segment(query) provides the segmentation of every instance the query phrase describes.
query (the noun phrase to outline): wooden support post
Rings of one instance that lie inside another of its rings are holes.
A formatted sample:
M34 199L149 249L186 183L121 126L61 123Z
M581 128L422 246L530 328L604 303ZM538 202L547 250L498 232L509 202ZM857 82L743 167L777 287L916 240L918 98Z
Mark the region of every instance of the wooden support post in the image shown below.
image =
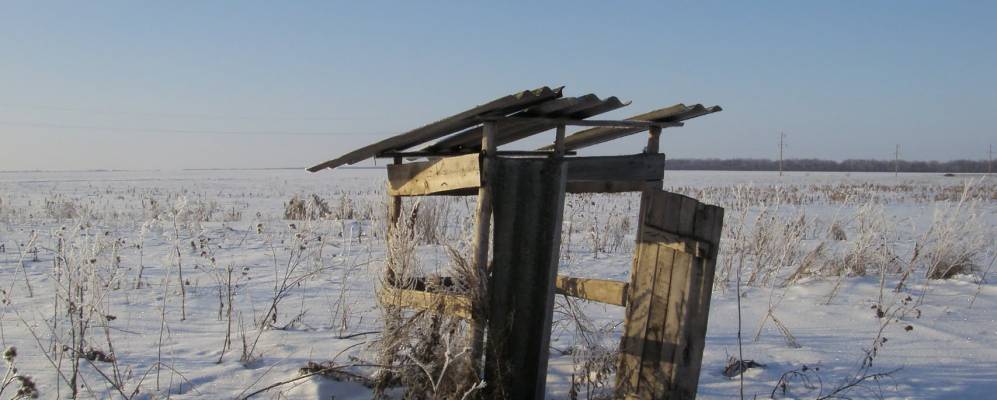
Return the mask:
M489 289L489 304L485 372L487 397L499 399L544 399L556 275L558 266L566 176L563 162L559 159L505 159L496 159L494 174L494 206L495 216L493 268Z
M657 180L649 181L645 183L640 202L638 212L638 221L643 221L647 210L647 206L653 193L662 188L662 179ZM661 127L650 127L647 144L644 150L644 154L656 154L660 153L660 143ZM638 243L641 241L641 229L639 229L635 236ZM635 251L633 263L635 266L639 252ZM631 276L633 277L636 271L632 269Z
M617 395L622 398L645 399L695 399L701 365L716 261L722 225L723 209L700 203L692 198L659 190L649 194L645 216L640 222L642 231L667 233L663 235L644 234L638 244L636 260L631 278L617 379ZM676 238L686 243L701 243L694 246L675 246Z
M492 193L494 188L492 165L495 161L495 155L497 148L495 140L498 123L491 121L484 123L482 146L480 173L481 184L478 191L476 218L476 230L473 242L473 260L479 286L472 295L472 318L470 325L469 347L471 352L472 365L479 377L484 375L481 366L482 360L487 306L486 302L489 274L488 257L492 210Z
M390 195L390 203L388 213L388 217L387 236L385 240L389 247L392 245L392 237L397 227L401 212L402 202L402 196ZM393 265L389 259L388 265L389 267L386 272L386 278L388 282L394 284L394 270L389 266ZM395 165L400 165L404 162L401 157L395 157L393 161Z
M554 145L554 151L555 157L563 157L565 154L565 140L566 126L563 124L561 124L556 127L556 133Z
M388 212L388 218L387 235L385 239L388 248L386 252L387 256L384 280L388 287L396 286L397 282L394 268L396 260L390 258L392 253L391 249L393 245L400 218L402 203L402 197L395 195L389 195L390 201ZM393 301L386 301L382 298L385 313L383 333L386 337L392 337L399 329L398 322L400 318L401 309L400 305ZM374 389L375 397L380 397L389 386L394 377L391 368L381 368L376 375ZM395 365L397 354L393 348L383 348L379 355L379 364L386 366ZM394 158L394 164L399 165L403 162L401 157Z
M389 211L389 231L394 228L398 221L401 209L401 196L391 196L391 205ZM402 157L394 157L393 163L396 165L401 165L403 162Z
M649 128L649 134L647 146L645 153L651 154L655 154L660 152L660 136L662 129L660 126L653 126Z

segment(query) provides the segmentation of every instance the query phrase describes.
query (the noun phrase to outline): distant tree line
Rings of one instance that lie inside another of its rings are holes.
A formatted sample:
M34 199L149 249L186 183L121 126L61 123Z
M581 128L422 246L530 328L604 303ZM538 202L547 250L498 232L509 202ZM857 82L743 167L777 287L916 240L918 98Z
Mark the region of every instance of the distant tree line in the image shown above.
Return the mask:
M787 159L783 161L783 171L810 171L817 172L821 171L840 172L893 172L895 167L894 160L850 159L840 161L817 159ZM736 171L779 171L779 161L767 159L734 158L732 159L668 159L666 163L666 170L713 170ZM919 161L912 161L900 160L898 164L900 172L976 173L988 173L988 160Z

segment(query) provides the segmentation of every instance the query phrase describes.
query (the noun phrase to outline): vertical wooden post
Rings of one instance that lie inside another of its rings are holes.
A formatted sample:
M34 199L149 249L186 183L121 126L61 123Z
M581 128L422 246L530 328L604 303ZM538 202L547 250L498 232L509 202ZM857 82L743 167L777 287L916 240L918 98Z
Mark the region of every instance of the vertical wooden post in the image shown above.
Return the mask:
M386 252L387 256L391 257L394 239L400 218L402 203L402 197L389 195L390 201L388 212L387 235L385 239L388 248ZM384 303L385 311L383 335L390 338L399 328L398 324L400 313L400 306ZM393 374L391 368L380 368L375 381L374 390L375 397L379 398L388 387L393 379ZM394 269L395 261L389 258L386 262L384 281L387 285L394 286L398 283ZM384 348L379 355L379 361L381 365L389 366L395 363L397 355L393 348ZM394 164L402 164L402 157L394 157Z
M650 195L655 191L661 189L663 176L662 179L655 180L646 182L644 189L641 195L641 199L638 212L638 221L643 221ZM656 154L660 153L660 137L662 129L660 126L650 126L646 147L643 151L647 154ZM640 255L635 251L633 262L636 266L637 257ZM635 241L640 242L640 230L638 230ZM634 270L630 271L633 275Z
M645 214L639 223L640 240L630 286L617 380L617 393L619 397L642 399L693 399L696 394L705 340L707 322L723 215L723 208L703 204L689 197L658 190L648 194Z
M401 209L401 196L391 196L391 202L388 215L389 220L388 231L391 232L395 227L398 221ZM393 161L396 166L402 164L402 157L394 157Z
M483 124L482 148L480 174L481 183L477 197L476 228L475 235L473 239L473 260L479 286L472 295L472 318L470 325L469 347L471 351L472 366L480 377L483 372L481 368L485 327L485 319L487 312L487 280L489 275L488 260L488 253L491 225L492 209L493 175L492 171L497 147L495 138L498 122L490 121Z
M488 339L486 349L485 377L489 385L486 390L489 398L504 399L544 399L555 286L559 254L566 176L563 161L557 158L531 159L504 158L496 160L494 172L495 204L494 250L492 274L489 289Z
M388 211L388 218L387 235L385 239L386 242L389 247L391 246L392 237L397 226L400 217L402 202L402 196L390 196L390 203ZM386 280L393 285L395 282L394 270L390 267L392 264L389 259L388 265L389 267L386 272ZM402 164L403 160L402 157L394 157L393 161L395 165Z
M651 126L649 129L649 134L648 141L645 153L652 154L656 154L660 152L660 137L662 129L660 126Z
M556 132L554 144L554 151L555 157L563 157L566 151L565 144L565 138L566 128L564 124L561 124L556 127Z

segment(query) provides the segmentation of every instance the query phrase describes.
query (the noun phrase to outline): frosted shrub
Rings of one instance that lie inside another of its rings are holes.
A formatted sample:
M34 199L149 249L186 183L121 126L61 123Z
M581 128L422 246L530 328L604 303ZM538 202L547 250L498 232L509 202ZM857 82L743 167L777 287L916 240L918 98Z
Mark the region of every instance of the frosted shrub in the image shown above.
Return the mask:
M882 205L870 202L860 206L855 215L856 233L850 242L847 252L837 260L840 266L838 270L833 272L837 275L865 275L871 270L877 273L894 273L899 272L900 266L894 253L889 244L895 236L893 225L888 219Z
M972 183L966 185L958 202L937 204L935 208L931 225L922 240L926 276L931 279L947 279L959 274L972 274L980 256L995 246L995 233L993 227L986 224L979 209L980 197L972 197Z
M288 220L313 220L324 219L330 217L332 213L327 203L316 194L313 194L304 198L296 194L285 204L284 218Z

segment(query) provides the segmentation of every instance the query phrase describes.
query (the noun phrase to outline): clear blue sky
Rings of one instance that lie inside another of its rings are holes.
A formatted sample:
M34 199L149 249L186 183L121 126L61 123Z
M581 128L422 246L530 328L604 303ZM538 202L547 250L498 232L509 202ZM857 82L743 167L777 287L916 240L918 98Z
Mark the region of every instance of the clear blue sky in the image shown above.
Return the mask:
M723 105L725 111L666 131L662 149L672 157L776 157L779 130L788 133L787 157L852 158L891 158L898 142L906 159L985 159L989 143L997 141L997 2L970 1L690 2L362 2L50 2L20 1L0 4L0 170L43 169L248 167L305 166L511 92L546 85L566 85L566 95L616 95L634 104L604 117L623 117L679 102ZM639 152L639 137L591 149L590 153Z

